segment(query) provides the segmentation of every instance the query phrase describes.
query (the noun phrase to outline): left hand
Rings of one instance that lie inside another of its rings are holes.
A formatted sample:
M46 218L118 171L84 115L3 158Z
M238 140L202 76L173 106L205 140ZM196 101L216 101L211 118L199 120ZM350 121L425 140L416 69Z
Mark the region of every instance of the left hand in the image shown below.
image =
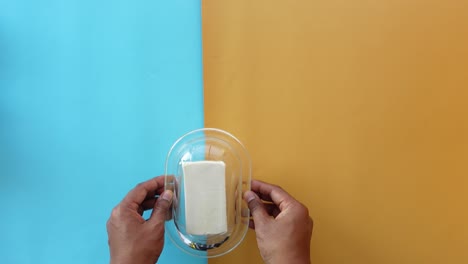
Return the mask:
M164 241L164 225L172 200L173 193L170 191L164 191L164 177L160 176L139 184L132 190L127 195L112 211L111 215L107 223L108 241L110 250L111 264L128 264L132 263L145 264L152 264L156 263L163 249ZM142 216L143 212L153 208L152 216L146 221Z

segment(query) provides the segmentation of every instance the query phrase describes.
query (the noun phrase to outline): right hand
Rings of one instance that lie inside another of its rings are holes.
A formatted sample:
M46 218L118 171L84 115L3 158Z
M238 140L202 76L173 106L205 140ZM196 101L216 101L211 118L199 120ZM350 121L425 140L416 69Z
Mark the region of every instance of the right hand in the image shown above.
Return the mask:
M248 204L253 220L250 221L250 227L255 230L257 242L261 255L265 263L270 264L310 264L310 243L312 235L313 223L307 208L302 204L296 200L280 187L256 180L253 180L251 185L252 191L248 191L244 194L244 198Z

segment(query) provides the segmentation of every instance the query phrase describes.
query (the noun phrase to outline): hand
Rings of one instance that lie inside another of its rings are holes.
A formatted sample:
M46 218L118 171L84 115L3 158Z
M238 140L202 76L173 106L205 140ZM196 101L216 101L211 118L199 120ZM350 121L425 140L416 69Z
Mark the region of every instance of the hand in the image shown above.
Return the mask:
M108 240L111 258L111 264L128 264L132 263L145 264L154 264L158 259L162 251L164 243L164 225L172 200L172 191L164 191L164 177L160 176L139 184L132 190L127 195L113 210L107 224ZM142 217L143 211L153 209L151 216L147 221Z
M309 215L308 209L302 204L296 200L280 187L259 181L253 180L251 186L252 190L245 193L244 198L247 202L253 218L249 224L251 228L255 229L258 246L262 257L265 263L270 264L306 264L310 263L310 243L312 235L313 223Z

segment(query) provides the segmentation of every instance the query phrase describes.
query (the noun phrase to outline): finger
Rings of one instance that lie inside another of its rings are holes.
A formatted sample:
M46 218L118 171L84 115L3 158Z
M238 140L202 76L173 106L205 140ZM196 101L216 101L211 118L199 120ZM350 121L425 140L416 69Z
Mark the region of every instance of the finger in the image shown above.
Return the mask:
M273 202L271 197L269 195L263 194L259 192L257 192L253 191L264 201L271 202Z
M148 192L148 195L146 195L146 198L152 198L157 195L160 195L163 191L164 193L164 186L165 185L161 186L156 190Z
M157 200L157 198L152 198L144 201L140 206L138 211L141 216L145 210L146 211L154 208L154 206Z
M147 200L156 197L162 193L165 190L164 181L160 179L159 178L164 178L164 176L158 176L158 187L159 185L158 189L157 189L153 191L149 191L147 195L146 196L145 200Z
M296 200L280 187L257 180L253 180L251 184L252 191L259 193L266 198L271 198L271 201L278 206L281 212L296 201Z
M255 230L255 224L253 220L249 220L249 228Z
M269 215L274 217L275 219L281 212L278 207L274 204L266 202L263 202L263 204L268 214ZM252 216L251 212L250 211L250 216Z
M160 186L157 190L149 192L147 195L145 200L150 199L156 197L158 197L165 189L163 185L161 188Z
M170 190L174 192L174 189L177 188L177 183L176 179L174 175L166 175L165 178L165 189Z
M148 193L145 199L139 206L138 210L140 214L141 215L142 215L144 211L148 210L153 209L154 205L158 198L160 193L161 193L165 190L164 189L163 187L162 191L160 187L157 191L152 191Z
M155 191L159 189L160 187L164 185L164 176L159 176L142 183L140 183L126 195L121 204L126 204L135 208L138 209L140 205L145 199L155 195Z
M260 199L255 193L251 191L248 191L244 194L244 198L247 203L252 215L254 220L256 224L261 224L266 222L269 218L269 216L262 201Z
M164 223L168 216L168 214L170 210L171 205L173 196L173 192L168 190L165 190L160 196L157 200L153 208L153 211L149 220L149 222L153 223L154 224L159 224Z
M264 203L265 208L269 215L274 217L275 218L281 213L280 209L274 204L268 203Z
M164 185L162 186L156 190L156 195L158 195L162 193L162 191L163 193L165 189Z

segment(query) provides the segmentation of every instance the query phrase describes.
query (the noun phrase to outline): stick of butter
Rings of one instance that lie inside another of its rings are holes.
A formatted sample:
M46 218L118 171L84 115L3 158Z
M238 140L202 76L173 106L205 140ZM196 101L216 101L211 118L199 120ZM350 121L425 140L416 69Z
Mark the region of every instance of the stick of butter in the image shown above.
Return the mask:
M225 163L221 161L199 161L195 162L182 162L184 178L185 206L186 233L193 235L202 235L219 234L227 232L226 190L225 183Z

